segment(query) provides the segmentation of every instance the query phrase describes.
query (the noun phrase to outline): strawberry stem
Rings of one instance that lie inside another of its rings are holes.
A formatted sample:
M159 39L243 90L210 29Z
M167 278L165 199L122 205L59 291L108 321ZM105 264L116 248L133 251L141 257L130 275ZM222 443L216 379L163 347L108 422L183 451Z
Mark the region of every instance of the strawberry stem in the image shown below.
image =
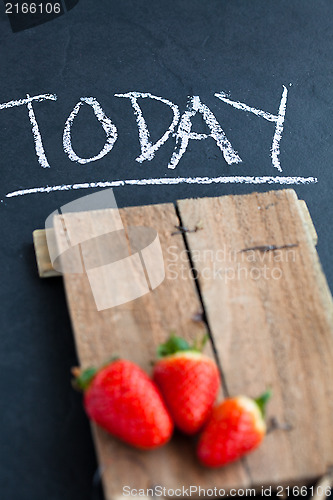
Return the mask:
M84 391L88 388L91 383L97 372L104 368L113 362L119 359L119 356L115 355L106 360L107 361L98 367L89 367L83 371L78 367L72 367L71 372L74 377L72 384L74 388L80 391Z
M209 336L207 332L201 339L196 339L196 340L193 346L193 350L195 350L201 352L202 352L209 338Z
M81 372L80 370L76 371L72 370L73 376L74 374L76 378L73 381L73 386L77 389L81 391L85 391L89 386L96 374L98 370L96 367L90 367L85 370Z
M272 395L272 393L271 389L266 390L261 396L256 399L255 400L256 403L260 410L263 417L264 419L265 415L265 411L267 402L268 402Z

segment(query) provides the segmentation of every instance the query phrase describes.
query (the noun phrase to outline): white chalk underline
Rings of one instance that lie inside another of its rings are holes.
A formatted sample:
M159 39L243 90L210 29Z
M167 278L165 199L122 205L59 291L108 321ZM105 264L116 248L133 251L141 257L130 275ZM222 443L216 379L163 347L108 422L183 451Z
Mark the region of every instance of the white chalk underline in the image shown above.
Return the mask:
M250 184L275 184L296 185L318 183L317 177L301 177L265 176L261 177L247 176L224 176L222 177L180 177L144 179L131 179L108 181L103 181L82 183L50 186L40 187L36 187L14 191L6 194L7 198L15 197L24 195L40 193L48 193L56 191L63 191L94 188L109 188L130 185L144 186L147 185L163 185L192 184L228 184L232 183L241 184L245 183Z

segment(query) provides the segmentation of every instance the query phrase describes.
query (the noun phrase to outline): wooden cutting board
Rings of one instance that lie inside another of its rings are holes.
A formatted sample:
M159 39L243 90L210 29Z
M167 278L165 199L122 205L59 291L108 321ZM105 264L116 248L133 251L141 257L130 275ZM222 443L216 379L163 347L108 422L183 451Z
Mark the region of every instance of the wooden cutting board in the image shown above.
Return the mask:
M315 250L316 233L304 202L299 200L292 189L246 195L182 200L175 203L121 209L120 214L124 227L144 225L156 229L162 249L166 275L162 284L150 292L125 304L98 312L86 274L64 274L65 289L80 362L83 367L99 364L115 353L133 360L150 373L157 345L166 339L172 331L191 340L209 330L212 343L207 346L207 354L216 355L222 374L223 390L220 396L243 394L255 397L271 386L274 396L268 406L267 420L274 419L281 425L269 434L260 448L240 461L221 469L210 470L200 466L195 459L195 440L176 434L169 444L158 450L147 452L136 450L116 440L94 425L92 427L106 498L110 500L122 495L124 485L138 489L159 486L173 489L195 485L204 488L237 488L305 484L324 474L333 461L333 312L332 299ZM109 210L66 214L66 228L74 227L84 219L88 239L108 228ZM53 275L47 255L44 232L36 231L34 237L40 275ZM55 234L60 251L68 246L63 216L56 216L54 223ZM95 258L99 251L97 237L88 249ZM101 281L102 292L108 295L109 283ZM202 308L207 325L199 316ZM188 231L177 231L176 226L185 227Z

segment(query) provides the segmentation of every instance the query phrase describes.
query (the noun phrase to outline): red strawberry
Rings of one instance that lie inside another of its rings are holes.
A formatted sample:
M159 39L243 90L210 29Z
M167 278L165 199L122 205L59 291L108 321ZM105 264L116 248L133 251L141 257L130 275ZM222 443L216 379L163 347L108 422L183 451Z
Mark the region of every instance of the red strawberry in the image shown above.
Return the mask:
M185 340L172 335L169 340L158 349L159 358L154 367L153 377L160 390L177 428L189 435L196 433L204 424L211 412L219 387L219 371L214 361L200 352L206 339L202 343L201 348L191 347Z
M173 430L173 423L157 387L142 369L130 361L118 359L97 370L92 368L85 371L76 380L77 385L84 390L84 405L86 412L91 419L111 434L136 447L146 449L156 448L166 443L171 437Z
M257 448L262 441L266 433L266 427L264 419L264 411L265 405L271 394L269 390L259 398L254 400L244 396L240 396L226 399L213 410L211 417L204 429L200 437L197 450L197 454L200 461L204 466L217 467L225 465L238 459L247 453Z

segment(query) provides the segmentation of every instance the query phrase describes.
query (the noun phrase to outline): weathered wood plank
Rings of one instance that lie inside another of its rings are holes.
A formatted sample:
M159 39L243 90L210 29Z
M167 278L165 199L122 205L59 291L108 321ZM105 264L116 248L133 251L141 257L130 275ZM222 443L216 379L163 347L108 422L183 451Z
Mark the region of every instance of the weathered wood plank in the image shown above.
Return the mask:
M146 226L155 228L158 232L164 258L166 277L163 283L153 291L128 303L108 309L97 311L86 274L64 274L66 294L79 357L82 367L101 363L113 354L131 359L149 372L157 345L166 339L170 332L174 331L188 339L193 339L207 331L205 325L192 319L201 307L193 280L189 277L191 273L182 235L171 235L179 222L173 204L126 208L120 211L124 226ZM141 452L124 445L93 425L93 431L107 500L121 495L123 486L128 485L134 488L143 488L160 485L170 488L188 487L192 485L229 488L249 485L249 478L242 463L235 464L222 471L204 469L197 463L194 452L194 442L177 434L167 446L153 452ZM61 215L55 219L55 229L58 246L61 252L68 247L68 233L84 220L88 239L107 230L110 210L66 215L66 229ZM101 250L97 240L92 240L84 257L93 259L98 266ZM102 279L101 285L105 294L113 293ZM186 279L174 278L185 271ZM212 349L208 346L208 353L212 354ZM84 239L84 231L79 237ZM101 257L100 265L105 263Z
M240 196L229 196L178 201L181 223L190 229L202 221L202 229L185 235L196 268L205 310L225 377L228 392L232 395L241 393L256 397L268 387L272 387L274 396L268 408L268 418L275 417L280 423L292 426L292 431L277 430L269 434L261 447L246 459L253 484L293 484L319 477L333 461L333 316L332 299L314 247L314 233L309 227L309 218L304 219L304 207L300 205L294 190L284 190ZM277 246L276 250L262 251L267 246Z
M41 278L58 277L62 274L54 270L51 263L49 254L47 246L46 235L45 230L40 229L33 232L33 239L37 263L39 275ZM315 245L317 245L318 237L306 204L303 200L298 200L300 207L300 212L305 224L305 227L309 234Z

